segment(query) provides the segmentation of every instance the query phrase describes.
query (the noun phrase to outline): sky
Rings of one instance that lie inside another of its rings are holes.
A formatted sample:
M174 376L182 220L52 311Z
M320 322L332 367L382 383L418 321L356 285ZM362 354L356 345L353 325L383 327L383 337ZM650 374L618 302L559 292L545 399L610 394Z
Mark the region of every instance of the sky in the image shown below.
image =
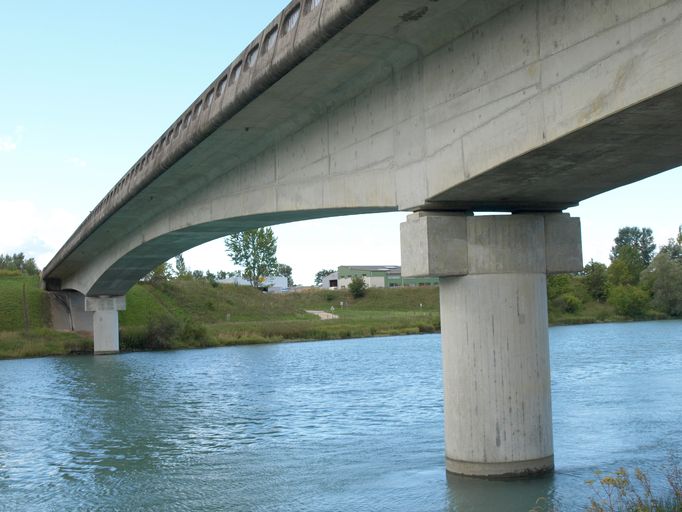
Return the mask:
M44 267L94 206L160 135L288 2L276 0L253 0L249 2L195 1L136 2L49 1L15 2L0 0L0 231L0 254L22 252L35 259ZM399 225L408 214L401 212L315 220L276 226L279 262L291 265L296 284L311 285L317 270L355 264L400 264ZM582 218L583 259L607 262L609 251L620 226L652 227L658 245L675 236L682 221L682 167L592 198L567 211ZM226 253L221 239L185 252L186 263L192 270L235 270Z

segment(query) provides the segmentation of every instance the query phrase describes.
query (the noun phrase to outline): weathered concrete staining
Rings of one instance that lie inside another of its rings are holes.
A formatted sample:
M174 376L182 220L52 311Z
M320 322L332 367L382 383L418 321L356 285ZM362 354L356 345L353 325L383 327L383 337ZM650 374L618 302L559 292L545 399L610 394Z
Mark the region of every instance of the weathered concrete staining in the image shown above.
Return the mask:
M48 292L51 312L52 326L55 330L85 332L93 333L93 312L85 310L85 296L77 292L72 291Z
M85 310L93 312L94 355L98 355L119 353L119 334L118 311L126 309L125 295L118 297L85 297Z
M292 59L289 71L253 97L248 81L236 86L250 99L229 115L217 114L232 101L223 96L195 120L196 130L164 143L144 165L163 170L135 189L136 176L117 186L115 208L88 221L46 269L45 278L54 288L73 289L89 295L120 295L156 264L202 242L250 227L323 216L397 209L559 210L593 195L669 168L682 162L678 136L682 129L682 0L639 2L532 0L427 2L423 0L380 0L372 5L355 2L354 20L342 25L303 60ZM428 9L418 20L402 14L427 5ZM333 4L343 11L344 0Z
M446 468L454 473L476 476L517 476L544 472L553 470L552 424L546 286L546 272L575 271L581 269L580 230L579 221L562 214L527 214L479 217L431 212L414 214L401 227L403 274L440 276L440 290L446 450Z

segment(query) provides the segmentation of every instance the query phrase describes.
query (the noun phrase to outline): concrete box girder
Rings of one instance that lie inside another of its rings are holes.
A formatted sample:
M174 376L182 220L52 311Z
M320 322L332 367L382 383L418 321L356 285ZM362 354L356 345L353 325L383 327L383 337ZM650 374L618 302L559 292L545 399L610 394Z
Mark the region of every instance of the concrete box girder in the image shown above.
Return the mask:
M480 2L431 2L418 20L406 14L425 5L417 0L364 2L338 1L333 9L355 14L302 59L291 61L291 69L235 107L227 95L198 120L194 134L164 148L144 169L127 176L45 269L46 282L56 288L72 288L87 294L121 294L136 281L132 273L120 280L108 269L137 269L138 278L163 260L202 242L250 227L323 216L331 212L354 213L400 209L514 211L557 211L600 192L629 183L682 163L678 136L682 129L682 68L679 57L682 46L682 0L640 3L534 1ZM307 22L295 38L314 27Z

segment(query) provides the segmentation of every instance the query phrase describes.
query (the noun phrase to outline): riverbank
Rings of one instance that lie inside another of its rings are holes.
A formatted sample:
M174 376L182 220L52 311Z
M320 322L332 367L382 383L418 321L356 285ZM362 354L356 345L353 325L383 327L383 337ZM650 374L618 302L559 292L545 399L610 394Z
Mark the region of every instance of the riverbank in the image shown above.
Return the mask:
M202 279L177 279L157 284L141 283L133 287L127 295L127 310L120 313L121 351L159 350L298 341L354 338L438 332L440 328L438 287L369 289L364 297L356 299L346 290L309 289L281 294L266 294L250 287L214 284ZM49 304L36 276L0 276L0 358L34 357L44 355L62 355L93 352L90 336L53 331L50 327ZM613 306L581 297L579 307L574 307L564 299L549 299L549 319L551 325L564 325L635 320L616 314ZM25 285L29 329L25 330L23 289ZM666 317L653 311L637 320L661 319ZM307 311L331 313L339 318L322 320L318 314Z
M249 287L212 284L205 280L188 279L171 281L154 285L143 283L134 286L127 295L127 310L120 313L120 347L122 351L177 349L280 342L354 338L436 332L440 329L437 288L372 289L362 299L354 299L347 290L331 290L311 289L283 294L268 294ZM0 277L0 308L0 350L0 358L32 357L42 355L63 355L92 352L92 340L76 333L60 333L50 329L48 304L36 278L26 276ZM31 320L28 332L23 330L21 289L25 283L33 299L30 305ZM328 312L339 317L322 321L318 313L309 313L305 310Z
M266 294L253 288L230 285L213 285L203 280L176 280L156 286L136 285L129 294L127 311L121 313L121 347L125 350L136 350L149 348L181 348L185 346L217 346L238 344L344 338L434 332L440 329L438 310L438 289L432 288L372 289L361 299L354 299L347 290L331 290L311 289L283 294ZM334 314L339 318L324 321L316 314L305 311L327 311Z

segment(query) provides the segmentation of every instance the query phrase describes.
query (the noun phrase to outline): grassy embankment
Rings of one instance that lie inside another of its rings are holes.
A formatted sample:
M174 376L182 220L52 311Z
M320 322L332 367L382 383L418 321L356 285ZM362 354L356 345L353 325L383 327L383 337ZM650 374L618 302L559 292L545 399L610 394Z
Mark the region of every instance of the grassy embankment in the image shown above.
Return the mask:
M205 280L176 280L158 285L138 284L127 293L127 310L120 313L121 350L165 349L356 337L433 332L439 330L438 291L434 288L371 290L362 299L353 299L347 291L306 290L298 293L266 294L252 288L229 285L213 286ZM92 343L89 338L73 333L60 333L50 329L48 299L40 290L38 278L34 276L4 276L0 277L0 358L92 352ZM22 285L26 283L30 317L30 330L24 333ZM304 310L330 311L332 306L339 319L323 321Z
M433 332L440 329L438 287L413 288L370 289L364 298L353 299L347 290L332 291L315 289L285 294L264 294L252 288L229 285L212 286L207 280L175 280L157 285L137 284L127 295L127 310L120 313L121 350L142 350L343 338ZM89 338L72 333L60 333L50 330L49 305L46 295L40 290L38 277L2 274L0 278L0 358L92 352L92 343ZM610 304L597 302L591 299L577 280L569 280L555 293L556 285L550 286L549 319L552 325L633 320L617 315ZM339 319L323 321L304 310L330 311L332 306ZM26 283L30 330L24 331L22 288ZM659 319L662 315L653 311L641 319Z
M30 357L50 355L56 355L92 351L92 341L88 338L72 333L57 332L50 329L50 319L48 296L41 290L38 276L15 275L4 271L0 276L0 358ZM23 304L23 285L26 285L26 294L29 322L29 331L25 331Z
M178 280L157 286L136 285L127 296L128 310L121 313L122 347L133 350L139 348L172 348L182 346L206 346L325 339L332 339L427 332L439 330L438 301L438 290L434 288L384 289L368 290L365 298L353 299L347 291L308 290L285 294L266 294L252 288L229 285L211 286L208 282L200 280ZM332 305L339 319L321 321L317 316L304 312L310 310L331 311Z

